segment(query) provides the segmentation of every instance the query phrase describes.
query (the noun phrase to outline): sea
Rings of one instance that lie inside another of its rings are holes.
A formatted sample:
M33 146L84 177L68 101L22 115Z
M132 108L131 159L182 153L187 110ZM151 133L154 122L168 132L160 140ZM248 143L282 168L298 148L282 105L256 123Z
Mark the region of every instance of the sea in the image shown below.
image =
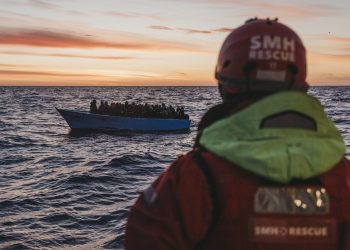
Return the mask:
M192 148L197 131L198 122L207 109L221 101L216 87L0 87L0 249L123 249L123 240L128 211L139 195L172 161ZM132 132L122 133L102 132L78 133L70 131L69 127L55 109L55 107L68 109L89 110L89 104L93 99L111 102L128 102L182 106L190 116L191 126L189 131L182 133L138 133ZM348 147L346 155L350 156L349 146L350 142L350 87L312 87L308 92L319 99L329 116L340 130Z

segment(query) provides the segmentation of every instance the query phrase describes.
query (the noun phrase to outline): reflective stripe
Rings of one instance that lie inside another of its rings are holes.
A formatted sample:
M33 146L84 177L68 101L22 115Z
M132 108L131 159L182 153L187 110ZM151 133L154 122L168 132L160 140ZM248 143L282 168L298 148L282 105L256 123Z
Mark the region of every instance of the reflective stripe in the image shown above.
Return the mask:
M325 188L321 187L309 186L307 187L259 187L254 197L254 211L259 214L311 214L313 215L328 214L330 210L330 201L329 196Z
M152 185L148 187L143 193L143 197L145 202L149 205L151 205L156 200L157 196L157 194L155 190Z

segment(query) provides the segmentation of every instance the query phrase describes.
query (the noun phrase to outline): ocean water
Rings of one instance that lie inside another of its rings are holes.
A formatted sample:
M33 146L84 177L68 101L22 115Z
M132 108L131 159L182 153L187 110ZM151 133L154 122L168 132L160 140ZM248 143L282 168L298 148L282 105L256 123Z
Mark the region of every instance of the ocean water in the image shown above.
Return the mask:
M179 155L191 149L196 133L196 127L201 117L209 107L221 102L216 87L35 87L0 87L0 249L121 249L123 245L123 237L128 211L140 193ZM88 110L91 99L125 102L160 103L183 106L190 117L192 122L190 131L185 133L154 134L122 133L89 133L81 134L71 133L67 125L57 112L54 107ZM350 132L350 87L313 87L309 93L319 98L329 116L333 119L343 135L348 146L347 156L349 156Z

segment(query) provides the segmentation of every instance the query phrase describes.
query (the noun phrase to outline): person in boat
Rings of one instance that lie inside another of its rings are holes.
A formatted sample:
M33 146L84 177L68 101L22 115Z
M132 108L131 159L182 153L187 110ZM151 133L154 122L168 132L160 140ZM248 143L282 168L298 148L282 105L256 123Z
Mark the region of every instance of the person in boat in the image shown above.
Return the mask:
M161 105L148 105L147 103L143 105L134 103L134 102L130 104L126 101L125 103L116 103L112 102L110 106L107 101L101 101L100 105L97 109L96 100L93 100L90 104L90 112L92 113L113 115L114 116L123 116L138 117L161 118L189 119L189 117L184 111L184 107L176 107L176 110L171 104L168 108L163 102Z
M100 100L100 104L97 111L98 114L102 114L102 112L104 109L104 101Z
M299 36L290 28L274 20L251 19L231 32L224 42L220 52L215 74L223 102L209 110L202 119L195 148L185 155L181 156L142 193L131 209L126 226L125 249L316 249L350 249L350 161L344 157L346 148L342 136L316 99L306 93L309 86L306 81L306 51Z
M105 101L104 105L104 109L103 114L109 114L110 112L110 107L108 103L108 101Z
M97 105L96 100L92 100L94 101L91 101L90 106L90 112L93 113L97 113L98 109L97 110Z

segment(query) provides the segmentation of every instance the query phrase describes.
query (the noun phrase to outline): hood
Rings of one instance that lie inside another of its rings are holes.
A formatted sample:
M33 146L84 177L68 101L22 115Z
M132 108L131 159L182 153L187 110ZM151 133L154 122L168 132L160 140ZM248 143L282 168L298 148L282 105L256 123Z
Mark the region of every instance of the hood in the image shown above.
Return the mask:
M286 183L294 178L305 179L319 175L331 169L344 155L346 148L342 136L333 123L327 116L318 100L304 93L293 91L286 91L271 95L224 119L220 120L203 130L199 143L209 151L227 160L244 169L274 181ZM264 119L286 111L297 112L313 119L316 124L316 130L312 130L296 128L260 128Z

